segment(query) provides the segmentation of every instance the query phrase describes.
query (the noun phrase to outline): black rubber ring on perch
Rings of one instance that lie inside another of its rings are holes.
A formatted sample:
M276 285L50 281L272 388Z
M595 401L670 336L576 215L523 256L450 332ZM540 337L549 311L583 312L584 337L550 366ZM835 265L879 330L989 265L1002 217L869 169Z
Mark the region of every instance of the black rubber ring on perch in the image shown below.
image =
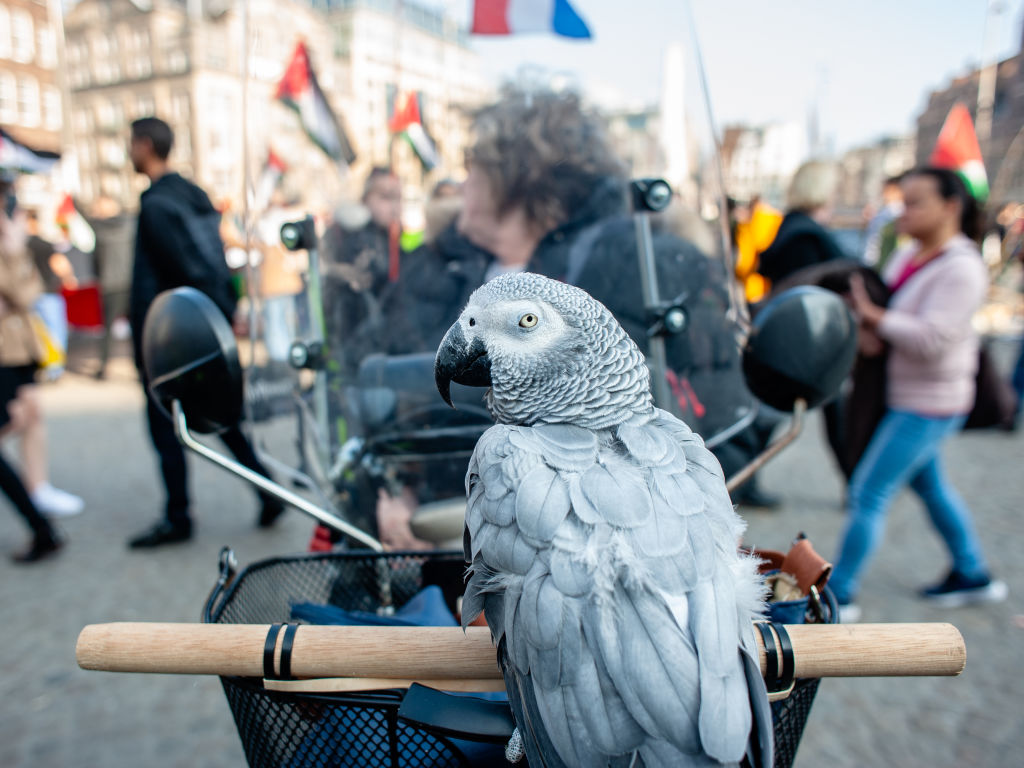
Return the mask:
M772 626L776 633L777 633L782 656L782 671L781 678L777 685L780 690L784 690L793 685L795 673L795 659L791 639L784 625L773 623Z
M276 679L274 668L274 656L278 634L283 625L280 623L275 623L269 627L265 643L263 659L263 670L265 679Z
M285 680L293 679L291 675L291 662L292 650L295 637L299 624L290 623L286 625L282 646L280 665L280 679Z
M764 677L767 690L770 692L776 691L779 678L778 655L774 633L767 622L755 622L763 640L765 655L765 664L766 668Z

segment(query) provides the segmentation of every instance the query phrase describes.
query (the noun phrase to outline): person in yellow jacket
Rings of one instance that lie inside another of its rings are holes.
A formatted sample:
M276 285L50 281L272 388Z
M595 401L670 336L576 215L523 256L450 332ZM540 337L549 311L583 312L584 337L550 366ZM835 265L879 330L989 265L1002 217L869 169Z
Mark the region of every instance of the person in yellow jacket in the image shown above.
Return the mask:
M776 235L783 217L780 212L755 197L747 206L737 205L734 209L735 220L734 233L736 252L735 274L743 285L746 298L749 303L757 302L765 296L770 289L769 283L758 271L760 254L770 246Z

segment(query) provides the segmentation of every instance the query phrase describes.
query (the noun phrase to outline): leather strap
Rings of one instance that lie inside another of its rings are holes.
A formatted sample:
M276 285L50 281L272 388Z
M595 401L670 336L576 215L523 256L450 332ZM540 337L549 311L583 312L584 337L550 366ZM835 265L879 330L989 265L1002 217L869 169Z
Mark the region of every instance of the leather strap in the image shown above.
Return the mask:
M779 678L778 652L775 637L770 624L767 622L759 621L754 624L760 632L763 642L765 654L765 670L764 679L766 687L769 692L776 690Z
M280 672L279 679L284 680L292 680L290 665L294 640L299 624L290 623L286 627L282 644L280 663Z
M780 568L783 572L789 573L796 577L798 585L803 595L808 595L812 586L817 587L819 591L823 589L832 571L832 564L827 561L815 551L809 539L801 538L795 542L785 557Z
M783 624L773 623L772 626L778 636L782 657L782 673L777 685L777 690L784 690L793 685L795 676L795 660L792 643L788 632Z
M264 678L269 679L275 679L274 659L277 637L283 625L280 623L275 623L269 627L265 643L263 659L263 666Z

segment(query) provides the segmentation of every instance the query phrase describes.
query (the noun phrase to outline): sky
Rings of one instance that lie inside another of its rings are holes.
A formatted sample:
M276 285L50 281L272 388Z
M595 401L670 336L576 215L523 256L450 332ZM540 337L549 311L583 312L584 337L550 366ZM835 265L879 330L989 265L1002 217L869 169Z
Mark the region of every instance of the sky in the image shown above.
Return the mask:
M838 152L887 135L911 132L930 90L941 87L979 62L1012 56L1019 48L1024 12L1024 0L991 0L998 13L992 13L986 33L986 14L990 0L692 0L692 11L708 81L713 113L718 126L739 122L754 124L805 118L816 101L822 133ZM672 42L681 42L692 55L687 14L681 0L570 0L594 33L593 41L568 41L540 35L505 38L473 37L473 45L482 55L485 72L495 79L513 72L525 61L543 62L546 69L566 73L604 103L653 104L660 93L663 53ZM450 12L467 14L470 0L443 0Z

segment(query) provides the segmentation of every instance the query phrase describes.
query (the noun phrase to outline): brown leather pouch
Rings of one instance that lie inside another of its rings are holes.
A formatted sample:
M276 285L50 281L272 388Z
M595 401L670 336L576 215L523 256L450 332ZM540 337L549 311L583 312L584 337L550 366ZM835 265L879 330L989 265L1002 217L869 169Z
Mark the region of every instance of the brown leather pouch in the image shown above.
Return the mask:
M823 589L832 571L832 565L815 551L809 539L800 533L787 554L773 550L753 549L752 553L762 561L761 572L766 573L777 570L790 574L795 577L802 595L808 596L813 585L819 592Z

